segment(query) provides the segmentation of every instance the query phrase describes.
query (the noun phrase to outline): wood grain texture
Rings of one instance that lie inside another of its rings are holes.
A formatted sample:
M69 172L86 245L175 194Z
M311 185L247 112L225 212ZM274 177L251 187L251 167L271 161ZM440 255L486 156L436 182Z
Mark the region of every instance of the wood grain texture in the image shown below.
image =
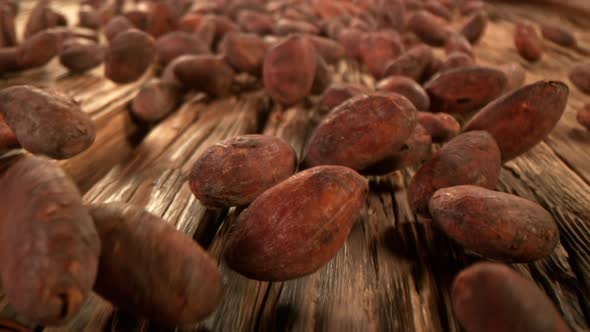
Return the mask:
M18 84L46 84L58 87L78 99L95 120L98 129L97 142L85 153L61 164L81 185L87 202L129 202L146 208L199 241L219 261L224 277L224 300L216 312L201 324L181 327L180 331L461 331L450 306L450 285L457 272L480 258L449 241L428 221L416 218L409 207L405 189L415 170L409 169L387 176L370 178L371 192L359 219L345 245L328 265L311 275L294 281L272 283L249 280L230 270L223 261L222 252L229 225L239 215L239 210L220 211L206 210L191 194L185 177L203 150L218 141L238 134L259 132L281 137L292 144L301 158L308 137L323 115L308 102L284 110L272 105L264 93L258 92L210 102L201 95L189 95L177 112L152 128L140 128L127 116L126 105L142 83L118 86L101 78L102 67L82 76L70 76L54 61L49 67L0 79L0 87ZM488 4L491 21L484 37L475 49L477 62L494 66L515 61L527 69L527 83L542 79L564 80L570 87L570 98L565 114L548 138L532 150L504 165L497 189L536 201L553 214L561 233L561 243L550 257L534 263L513 266L544 290L576 331L588 330L590 322L590 150L590 134L575 121L575 112L590 99L570 84L566 73L574 64L590 60L590 22L586 13L554 6L534 4L530 0ZM555 23L573 30L581 46L574 51L544 41L545 55L539 63L530 64L520 58L514 48L512 36L514 21L523 20ZM93 296L73 322L61 328L47 328L46 331L163 331L145 320L118 311L97 296ZM342 62L334 67L337 81L358 82L374 87L374 79L362 74L358 64ZM0 298L3 318L15 316ZM70 10L75 5L74 1L55 2ZM32 2L23 1L25 13Z

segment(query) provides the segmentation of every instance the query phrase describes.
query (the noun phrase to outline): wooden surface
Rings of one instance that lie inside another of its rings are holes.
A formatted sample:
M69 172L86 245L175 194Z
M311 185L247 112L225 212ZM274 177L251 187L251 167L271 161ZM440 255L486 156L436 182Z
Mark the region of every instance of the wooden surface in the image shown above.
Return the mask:
M48 84L60 88L81 101L84 108L95 120L99 130L96 144L82 155L60 164L77 180L88 202L124 201L143 206L199 241L218 260L224 275L225 294L222 304L210 318L198 325L182 327L181 331L460 331L450 308L449 288L455 273L478 259L447 240L427 222L418 221L409 208L404 189L413 173L411 169L371 180L371 191L361 216L345 245L328 265L308 277L286 282L260 282L247 279L230 270L222 261L222 250L227 228L239 211L207 211L191 194L185 179L190 167L206 147L222 139L244 133L262 132L284 138L301 154L307 137L321 115L312 107L296 107L281 111L261 92L254 92L222 100L210 101L199 95L189 95L176 113L152 128L140 128L131 121L124 107L142 83L118 86L101 78L102 67L84 76L70 76L55 62L47 68L3 78L0 82L1 87L17 84ZM557 127L545 141L526 154L506 164L503 169L498 189L536 201L553 214L561 230L561 244L549 258L535 263L514 266L543 288L575 330L587 330L590 322L590 133L575 122L575 113L590 97L582 94L570 84L571 92L567 110ZM590 20L580 12L571 12L563 19L553 7L533 7L527 4L500 3L489 6L491 21L486 34L476 49L478 62L493 65L518 61L528 70L527 82L543 79L567 80L566 72L574 64L589 59L590 33ZM542 61L532 65L525 62L516 54L512 42L513 21L524 18L539 22L553 22L576 30L581 47L575 52L546 42L546 52ZM61 328L44 329L50 331L163 331L148 322L117 311L97 296L93 296L73 322ZM336 68L338 78L347 81L363 80L355 65L343 63ZM76 2L62 2L66 10ZM31 2L24 2L24 12Z

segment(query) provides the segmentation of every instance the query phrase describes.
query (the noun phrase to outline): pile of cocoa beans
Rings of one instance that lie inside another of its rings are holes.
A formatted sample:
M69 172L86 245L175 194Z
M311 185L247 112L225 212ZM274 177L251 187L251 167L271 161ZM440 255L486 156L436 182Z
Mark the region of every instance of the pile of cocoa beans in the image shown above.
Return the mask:
M496 67L478 64L474 47L485 36L488 20L485 2L474 0L225 0L221 1L163 0L157 1L81 0L77 21L73 26L50 0L37 1L27 20L23 39L16 38L14 22L19 10L17 0L0 0L0 75L44 66L55 56L73 74L95 73L103 66L104 77L120 85L150 76L127 107L137 121L154 124L172 114L188 92L202 93L210 98L221 98L249 90L263 89L279 108L310 104L324 117L313 130L300 157L289 143L277 137L251 134L234 137L215 144L202 153L187 176L190 189L203 205L214 210L235 207L243 209L230 228L223 256L228 266L249 279L283 281L310 275L327 264L341 248L362 211L369 190L368 177L386 175L408 167L416 169L408 189L408 200L415 213L473 256L506 263L526 263L549 257L559 242L559 230L551 214L539 204L496 190L502 164L531 150L553 130L567 107L569 89L564 82L545 80L525 84L525 70L515 62ZM214 311L222 296L221 274L215 261L195 242L159 218L137 207L117 203L85 205L74 182L50 159L67 159L85 150L94 142L95 126L74 99L49 88L18 86L0 90L0 279L9 304L34 325L60 325L75 317L92 289L119 308L170 326L198 322ZM501 263L479 263L458 274L451 291L455 316L466 331L566 331L570 330L548 298L529 280ZM542 59L543 41L532 23L520 22L515 25L515 50L528 62ZM542 37L563 47L577 48L576 37L561 27L542 26ZM358 62L369 84L337 81L338 64ZM590 65L582 64L571 69L570 81L581 90L590 94ZM578 113L579 122L590 128L590 105Z

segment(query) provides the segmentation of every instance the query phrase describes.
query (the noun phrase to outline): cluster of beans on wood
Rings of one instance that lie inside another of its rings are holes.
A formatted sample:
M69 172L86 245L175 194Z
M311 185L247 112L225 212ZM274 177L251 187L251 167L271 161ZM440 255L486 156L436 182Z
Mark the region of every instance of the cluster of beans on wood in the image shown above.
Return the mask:
M223 257L229 267L247 278L268 281L284 281L306 276L325 266L342 247L362 211L369 189L368 177L386 175L408 167L417 169L406 192L413 211L471 254L494 262L480 262L462 271L453 282L452 300L455 317L466 331L566 331L570 330L544 292L504 263L527 263L548 257L559 243L559 230L552 216L542 206L511 194L495 191L502 164L531 150L553 130L567 106L569 89L564 82L544 80L525 85L525 70L515 62L496 67L478 64L474 47L485 35L488 22L485 2L474 0L291 0L159 1L81 0L77 22L70 22L50 0L37 1L27 20L22 39L15 34L15 19L19 12L18 1L0 0L0 76L44 66L55 57L74 75L99 72L115 84L128 84L150 76L127 107L136 121L156 125L176 110L188 92L199 92L212 99L261 88L279 108L312 104L324 116L311 133L301 159L289 143L278 137L253 134L233 137L206 148L187 175L189 188L203 205L211 209L244 208L230 227ZM119 203L85 205L77 186L52 159L68 159L88 149L96 139L93 121L68 94L45 86L13 86L0 91L0 282L9 304L30 323L43 326L61 325L74 318L92 291L124 310L169 326L196 323L211 314L222 300L222 276L216 261L191 238L140 207ZM520 22L514 26L515 50L528 62L542 59L544 38L563 47L577 48L576 37L559 26L541 26L542 35L532 23ZM335 81L337 65L355 60L369 79L367 84ZM583 92L590 93L590 63L573 67L568 79ZM578 112L577 120L590 129L590 104Z

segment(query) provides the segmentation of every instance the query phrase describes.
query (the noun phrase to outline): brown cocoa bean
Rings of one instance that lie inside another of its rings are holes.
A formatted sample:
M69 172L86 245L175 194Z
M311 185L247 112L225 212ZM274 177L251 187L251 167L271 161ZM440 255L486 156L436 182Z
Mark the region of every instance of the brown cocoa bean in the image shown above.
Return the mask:
M452 33L448 27L446 21L424 10L420 10L411 15L408 20L408 29L413 32L425 43L432 46L443 46L448 38Z
M274 18L270 15L266 13L263 13L250 10L246 10L239 12L236 21L244 31L260 35L264 35L272 33L275 23Z
M375 94L356 97L340 105L335 109L320 123L311 136L304 161L306 168L321 165L342 165L358 170L364 169L386 158L399 151L412 133L416 123L415 116L416 110L413 104L406 98L398 94L384 93L375 93Z
M488 17L486 11L480 10L470 16L470 18L465 22L460 31L463 36L472 44L476 44L481 38L484 34L487 27Z
M342 45L338 42L334 40L318 36L307 36L308 41L313 45L316 51L327 63L332 64L336 63L345 57L346 51Z
M263 193L244 211L232 225L225 248L225 259L230 268L249 278L263 280L282 281L301 277L313 273L330 261L345 242L352 227L359 215L368 193L368 182L353 170L339 166L319 166L300 172Z
M337 83L333 84L325 90L318 104L322 108L327 110L331 110L344 102L354 97L358 96L362 94L367 94L371 92L367 87L360 85L356 84L344 83Z
M474 52L472 47L468 40L462 35L458 34L455 34L449 37L444 47L446 54L449 55L456 52L464 53L474 59Z
M87 207L96 225L102 245L99 267L94 288L98 294L123 310L168 326L181 325L198 322L212 313L220 302L223 294L223 286L220 272L214 259L190 237L179 231L175 227L158 217L132 205L117 203L92 205Z
M383 31L379 32L371 32L366 34L361 38L359 46L361 60L371 75L378 79L382 78L385 70L390 61L403 53L404 48L398 33L396 32L388 32Z
M286 106L295 104L305 98L311 90L315 76L317 64L317 55L313 47L304 37L296 35L292 35L273 47L268 51L264 60L263 69L263 81L265 89L275 101Z
M509 267L501 264L484 262L476 264L462 271L454 280L451 293L454 315L466 332L522 331L570 332L571 330L563 320L555 306L543 291L537 287L534 282L528 280Z
M559 242L559 232L551 214L534 202L509 194L495 191L472 185L461 185L441 189L435 192L429 203L429 210L435 225L440 229L450 238L465 248L489 258L512 262L531 262L549 256Z
M43 31L27 39L17 47L17 62L20 69L29 69L39 67L46 64L58 53L60 45L60 40L57 35L48 31Z
M417 120L420 125L424 127L427 132L431 135L433 142L441 143L449 140L458 135L461 129L460 125L455 118L448 114L444 113L417 112Z
M571 82L581 91L586 94L590 94L590 62L586 62L588 63L583 63L575 65L570 71L568 76Z
M315 76L311 91L312 94L321 94L331 85L332 79L331 73L327 64L322 57L318 53L317 58L317 63Z
M412 179L408 191L408 199L414 211L422 215L428 215L428 203L433 194L440 189L454 186L470 184L492 189L496 186L501 168L501 155L497 144L491 135L483 131L475 131L459 135L445 145L428 161L419 169Z
M297 166L297 159L294 149L285 141L277 137L261 135L245 135L229 139L209 147L193 165L189 178L190 189L202 204L208 207L217 208L245 205L249 204L265 191L276 185L289 177L294 173Z
M575 35L569 31L564 28L554 25L547 24L543 24L541 27L542 36L546 39L552 42L561 46L566 47L575 48L577 45L577 41Z
M411 101L417 110L428 110L430 106L429 96L420 84L409 78L404 76L390 76L378 82L376 88L379 91L383 91L397 93L403 95Z
M226 34L219 47L219 51L225 58L230 65L238 72L246 72L255 76L260 77L262 74L262 68L268 48L267 43L257 35L237 32L233 32Z
M405 167L409 167L422 164L431 158L432 151L432 139L429 133L420 124L416 124L414 130L400 151L398 151L392 156L388 157L361 171L362 174L373 175L384 175Z
M145 33L136 29L130 29L116 36L110 44L105 56L105 76L114 82L122 84L126 83L130 83L139 79L148 69L155 59L156 53L155 41L152 37Z
M434 56L431 48L425 45L420 45L411 49L404 53L396 59L390 62L385 70L384 75L389 76L400 75L409 77L417 81L419 81L428 66L433 60Z
M182 85L188 88L205 92L212 96L225 96L229 94L235 73L231 66L224 61L222 57L213 55L188 55L177 58L180 60L175 63L173 69L175 76Z
M555 81L539 81L513 91L497 99L478 112L464 127L464 131L477 130L484 130L488 132L495 138L502 153L502 160L507 161L531 149L548 135L560 119L566 107L569 93L569 89L564 83Z
M165 65L169 63L176 58L182 55L189 55L206 54L210 52L208 45L199 38L193 34L191 34L181 31L174 31L160 37L156 42L157 59L160 64Z
M33 153L46 155L55 159L66 159L78 154L86 149L94 142L95 136L94 124L88 115L83 112L79 104L70 97L58 91L34 87L25 85L9 87L0 91L0 111L8 125L13 131L23 148Z
M431 111L449 113L468 113L484 106L499 96L504 90L507 83L507 79L504 73L496 69L485 67L474 66L470 67L462 67L442 72L433 77L424 86L430 97L431 103Z
M30 323L45 325L61 325L74 317L78 312L88 297L96 276L100 251L100 241L91 218L82 203L81 195L76 185L58 165L45 158L27 155L20 158L11 165L0 178L0 211L0 274L3 292L12 307Z
M143 122L152 123L160 121L173 111L179 103L181 99L181 92L178 85L157 79L152 79L145 84L131 102L130 110L134 117Z
M124 16L117 16L108 21L103 30L106 38L110 43L120 34L134 28L133 24Z
M463 67L470 67L475 65L475 62L473 58L466 54L461 52L453 52L455 53L450 53L441 65L439 69L441 73L449 70L458 68Z
M62 65L67 68L70 72L79 73L85 72L98 66L104 61L104 49L100 45L82 40L78 39L70 39L65 42L59 55L59 60Z
M520 22L515 25L514 42L517 50L521 57L530 62L534 62L540 60L542 56L543 52L543 47L541 38L538 33L536 29L532 24L525 22Z

